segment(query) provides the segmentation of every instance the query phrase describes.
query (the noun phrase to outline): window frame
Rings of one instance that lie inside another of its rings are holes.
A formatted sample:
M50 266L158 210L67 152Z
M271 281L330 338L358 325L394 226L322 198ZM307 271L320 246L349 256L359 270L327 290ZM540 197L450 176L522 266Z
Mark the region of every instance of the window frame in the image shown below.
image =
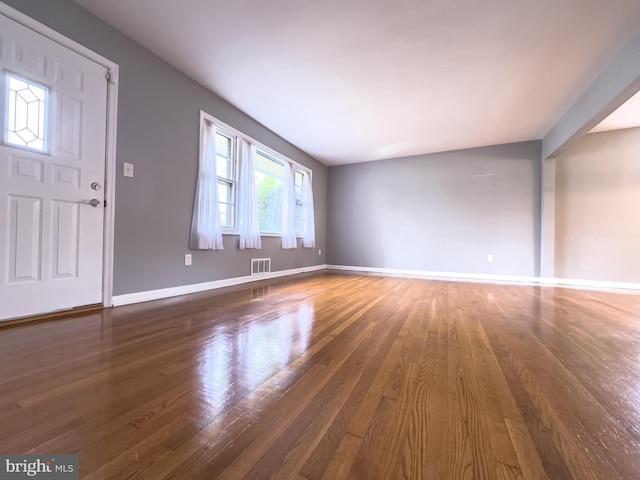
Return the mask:
M304 217L302 216L304 205L303 198L304 200L304 176L309 174L307 171L293 167L294 183L295 209L296 237L303 237L305 233L304 230L304 222L303 222L300 230L298 230L298 222L304 220ZM297 174L301 174L301 194L299 200L296 192L296 178ZM300 215L297 213L300 212Z
M231 202L223 201L218 196L218 203L230 206L232 210L231 221L231 225L222 225L222 230L235 231L237 226L238 172L239 149L237 136L230 133L225 129L215 125L216 135L220 135L230 140L229 153L230 157L224 157L229 164L227 168L231 170L231 176L223 177L218 174L217 164L218 160L218 153L216 149L216 173L218 185L218 194L220 191L220 185L225 185L230 189Z
M281 165L284 170L284 161L276 157L270 153L261 148L256 146L255 150L257 155L260 155L264 158L277 164ZM278 237L282 235L282 232L270 231L262 231L261 229L260 234L262 236L274 236ZM262 171L262 173L269 176L276 177L267 172ZM283 171L283 176L278 178L284 183L284 173ZM260 171L256 166L255 170ZM255 173L254 175L254 182L255 180Z
M237 224L238 177L240 160L242 155L242 149L243 139L254 146L257 152L261 152L264 156L274 161L284 163L289 163L294 174L294 186L295 184L295 172L299 172L305 175L309 175L309 181L312 182L313 176L313 171L309 168L291 159L238 130L223 122L202 110L200 112L200 126L205 121L212 123L218 131L224 132L225 136L231 136L235 137L234 155L235 155L234 174L234 216L233 227L223 227L222 230L223 235L238 235ZM282 237L282 233L274 232L264 232L260 231L260 237ZM299 238L303 237L304 233L296 231L296 237Z
M218 177L217 172L218 153L216 148L216 174L218 185L223 184L229 185L232 191L233 203L231 204L233 208L232 225L223 225L222 230L223 234L237 234L237 228L238 175L239 171L240 147L242 135L239 131L201 110L200 113L200 144L202 144L203 125L207 122L214 125L216 133L231 139L230 154L229 160L232 164L232 178L226 177ZM221 202L218 197L218 202L227 204L227 202Z

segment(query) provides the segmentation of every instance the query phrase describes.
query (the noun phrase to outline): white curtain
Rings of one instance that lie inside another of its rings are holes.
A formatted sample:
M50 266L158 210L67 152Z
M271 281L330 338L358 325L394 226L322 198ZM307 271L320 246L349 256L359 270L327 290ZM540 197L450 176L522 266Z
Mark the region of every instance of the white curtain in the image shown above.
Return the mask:
M312 185L310 174L305 172L303 176L303 194L302 203L303 235L303 248L315 248L315 228L314 209Z
M238 192L238 215L239 249L261 249L261 242L258 209L258 196L255 178L255 146L244 140L242 142L242 155L240 164Z
M191 231L190 245L191 249L206 250L223 250L221 221L218 200L218 183L216 169L215 134L215 126L207 121L203 121L201 127L201 136L199 168Z
M284 174L282 220L282 249L291 249L297 247L295 213L295 195L294 176L292 167L288 162L284 162Z

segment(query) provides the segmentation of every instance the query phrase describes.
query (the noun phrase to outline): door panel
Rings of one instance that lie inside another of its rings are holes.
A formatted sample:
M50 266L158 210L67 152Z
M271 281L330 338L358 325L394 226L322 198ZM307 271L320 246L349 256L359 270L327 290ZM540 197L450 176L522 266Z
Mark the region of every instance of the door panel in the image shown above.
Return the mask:
M0 98L2 134L0 138L0 320L49 312L102 301L104 208L104 189L95 190L91 188L92 181L104 186L105 168L107 97L106 68L15 22L0 14ZM98 201L95 207L87 203L91 198ZM26 145L14 145L35 139ZM7 131L14 124L12 133Z
M14 284L22 282L40 280L40 260L42 249L41 241L42 237L40 227L42 223L42 202L41 198L23 197L10 195L9 205L10 209L9 221L10 247L9 255L10 261L9 282Z
M52 262L52 278L76 278L78 275L79 253L78 244L78 239L80 231L79 216L79 207L78 203L59 201L53 201L53 227Z

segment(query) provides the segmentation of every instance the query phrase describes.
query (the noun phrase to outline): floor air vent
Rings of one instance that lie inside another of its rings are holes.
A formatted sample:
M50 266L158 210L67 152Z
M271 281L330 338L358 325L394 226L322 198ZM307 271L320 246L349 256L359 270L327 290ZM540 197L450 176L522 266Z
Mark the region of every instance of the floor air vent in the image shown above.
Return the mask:
M251 259L251 275L253 276L271 272L270 266L271 260L270 258L262 258L258 259Z

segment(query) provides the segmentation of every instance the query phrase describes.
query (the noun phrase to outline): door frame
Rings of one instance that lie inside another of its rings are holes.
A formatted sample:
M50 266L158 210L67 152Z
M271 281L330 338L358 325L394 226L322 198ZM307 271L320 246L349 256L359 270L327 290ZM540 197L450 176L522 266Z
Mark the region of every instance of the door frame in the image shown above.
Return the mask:
M117 131L117 106L118 100L119 66L113 62L23 13L5 4L0 1L0 14L5 16L74 52L106 68L109 75L107 85L106 138L104 189L105 187L105 203L103 238L103 248L102 303L104 307L112 307L113 287L114 244L115 199L116 163Z

